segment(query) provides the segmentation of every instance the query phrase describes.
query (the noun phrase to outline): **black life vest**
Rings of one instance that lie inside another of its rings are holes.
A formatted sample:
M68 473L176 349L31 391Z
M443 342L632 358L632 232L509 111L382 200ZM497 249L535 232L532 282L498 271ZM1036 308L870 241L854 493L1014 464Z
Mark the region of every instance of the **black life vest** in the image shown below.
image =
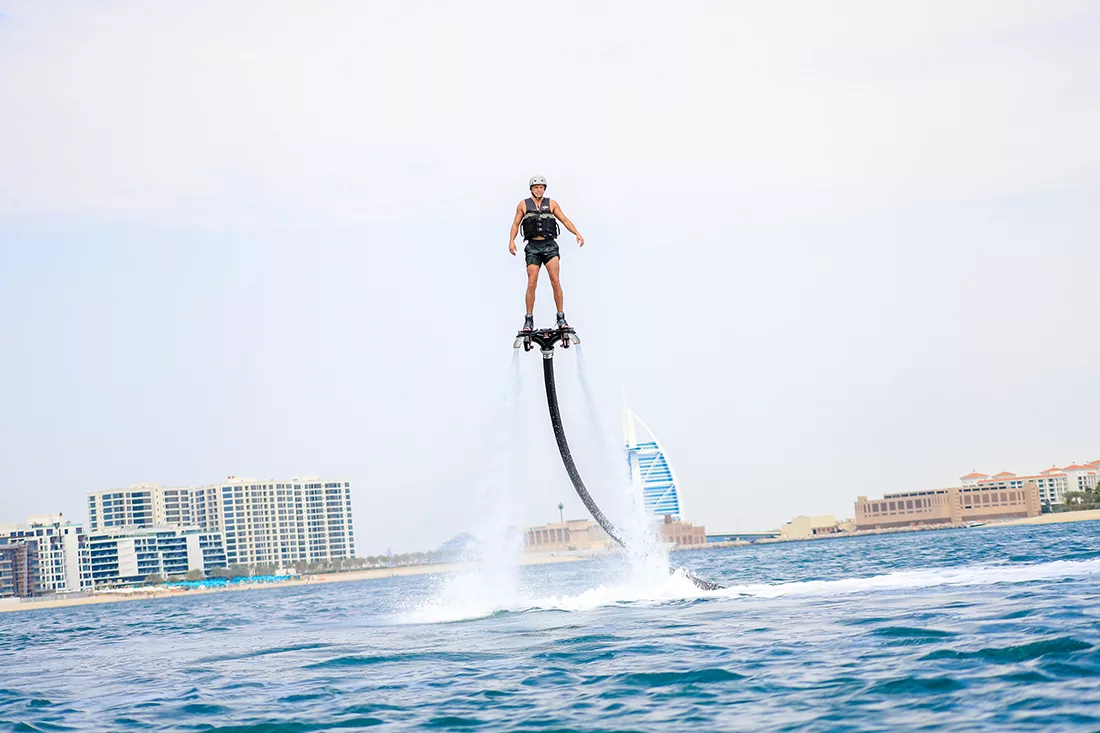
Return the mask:
M525 200L526 213L521 220L522 232L525 241L529 241L537 237L548 239L554 239L559 235L559 229L557 219L551 211L551 204L549 198L544 197L541 202L541 206L537 206L533 198L529 198Z

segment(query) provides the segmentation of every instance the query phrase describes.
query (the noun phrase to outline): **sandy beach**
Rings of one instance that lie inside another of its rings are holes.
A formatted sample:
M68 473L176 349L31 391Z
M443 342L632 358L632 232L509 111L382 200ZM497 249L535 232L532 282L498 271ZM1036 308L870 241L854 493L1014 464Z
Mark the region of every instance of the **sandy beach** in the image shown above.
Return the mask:
M1033 525L1100 520L1100 510L1082 510L1084 511L1065 512L1042 514L1036 517L1013 519L994 522L985 525L980 528L1026 525Z

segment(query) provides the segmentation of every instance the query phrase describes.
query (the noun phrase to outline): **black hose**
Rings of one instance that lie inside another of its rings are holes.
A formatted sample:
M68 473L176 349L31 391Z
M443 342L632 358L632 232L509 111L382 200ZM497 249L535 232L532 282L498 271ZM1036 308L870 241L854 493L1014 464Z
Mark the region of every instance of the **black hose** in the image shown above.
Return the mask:
M570 451L561 419L556 390L553 359L543 356L544 380L550 417L558 447L566 470L576 491L582 502L596 521L615 542L625 549L626 545L619 536L615 528L598 507L585 486Z
M617 544L625 549L626 545L615 528L596 504L584 484L571 453L563 427L558 402L552 353L543 351L544 380L550 417L556 440L565 469L579 497L594 519ZM724 587L699 578L689 571L685 571L689 579L698 587L705 590L717 590Z

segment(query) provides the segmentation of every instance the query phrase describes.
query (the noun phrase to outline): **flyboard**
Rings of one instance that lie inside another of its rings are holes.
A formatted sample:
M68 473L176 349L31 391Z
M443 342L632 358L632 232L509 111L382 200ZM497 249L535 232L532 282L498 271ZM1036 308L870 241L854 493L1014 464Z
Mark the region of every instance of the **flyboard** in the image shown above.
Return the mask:
M621 547L626 547L621 535L595 502L585 486L571 453L563 427L557 395L554 368L555 346L560 343L561 347L567 349L573 344L582 343L572 327L551 329L522 330L517 334L513 347L531 351L537 344L543 358L543 373L550 418L558 448L566 471L579 497L594 519L607 534ZM699 578L689 572L685 573L697 587L706 590L716 590L724 587Z

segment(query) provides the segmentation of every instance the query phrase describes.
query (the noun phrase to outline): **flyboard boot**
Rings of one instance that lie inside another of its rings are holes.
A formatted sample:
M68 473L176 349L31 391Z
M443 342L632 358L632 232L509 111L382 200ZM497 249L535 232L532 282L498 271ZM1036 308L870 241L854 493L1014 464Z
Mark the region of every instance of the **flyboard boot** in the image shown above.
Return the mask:
M518 348L523 347L525 351L529 351L533 348L532 337L534 330L533 314L526 314L523 327L518 333L514 344L514 348Z
M569 325L566 320L564 312L557 312L556 317L556 328L562 331L562 346L568 348L570 344L570 333L565 329L569 329Z

